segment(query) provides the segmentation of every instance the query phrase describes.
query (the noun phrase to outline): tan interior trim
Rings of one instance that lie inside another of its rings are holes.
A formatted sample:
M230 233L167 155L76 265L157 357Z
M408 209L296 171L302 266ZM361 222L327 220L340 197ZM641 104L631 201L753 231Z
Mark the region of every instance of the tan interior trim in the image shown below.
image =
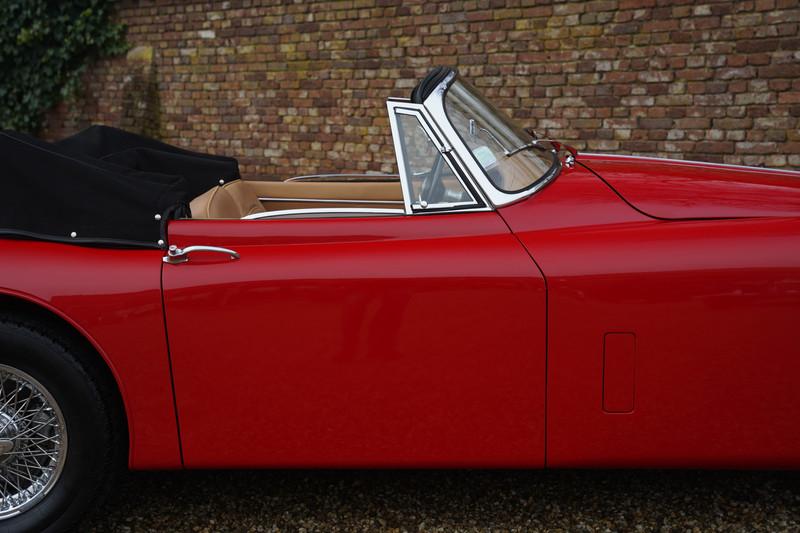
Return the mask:
M345 198L361 200L396 200L403 201L402 190L398 182L288 182L262 181L247 181L248 186L260 197L279 198L327 199L341 199Z
M235 180L220 186L215 187L191 201L190 207L193 219L237 219L264 212L295 210L346 209L390 209L403 211L404 202L400 182L271 182Z
M259 197L266 211L312 208L318 208L322 203L325 207L336 208L395 208L404 203L402 189L399 182L307 182L300 181L290 182L247 181L248 185Z

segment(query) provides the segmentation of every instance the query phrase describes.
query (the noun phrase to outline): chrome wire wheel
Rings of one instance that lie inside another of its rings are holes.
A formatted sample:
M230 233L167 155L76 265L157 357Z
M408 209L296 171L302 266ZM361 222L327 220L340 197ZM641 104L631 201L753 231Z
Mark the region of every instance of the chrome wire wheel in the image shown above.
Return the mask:
M66 460L67 444L67 433L63 415L52 395L34 378L17 368L0 364L0 520L19 515L32 507L48 494L58 480Z

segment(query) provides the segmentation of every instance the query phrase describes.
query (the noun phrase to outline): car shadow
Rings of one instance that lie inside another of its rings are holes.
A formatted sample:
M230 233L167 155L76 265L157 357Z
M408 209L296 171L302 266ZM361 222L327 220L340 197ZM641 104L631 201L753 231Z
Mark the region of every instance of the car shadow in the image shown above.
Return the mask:
M795 530L800 528L800 472L760 471L499 471L319 471L298 470L292 471L223 471L126 473L105 505L85 521L79 531L261 531L284 530L395 531L562 530L566 531L673 530Z

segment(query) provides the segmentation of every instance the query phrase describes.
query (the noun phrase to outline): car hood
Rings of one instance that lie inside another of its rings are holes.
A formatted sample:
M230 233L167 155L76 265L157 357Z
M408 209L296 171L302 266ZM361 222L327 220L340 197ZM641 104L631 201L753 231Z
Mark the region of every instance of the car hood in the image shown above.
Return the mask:
M642 157L620 156L592 154L580 154L577 160L598 175L626 201L638 210L652 217L666 219L733 218L779 216L800 216L800 172L776 170Z

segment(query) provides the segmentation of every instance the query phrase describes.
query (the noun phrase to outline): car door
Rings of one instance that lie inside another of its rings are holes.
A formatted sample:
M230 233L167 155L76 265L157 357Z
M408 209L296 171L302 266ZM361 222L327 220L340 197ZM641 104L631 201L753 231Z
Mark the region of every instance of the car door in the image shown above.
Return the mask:
M348 213L347 218L315 213L313 218L270 218L259 220L180 220L169 223L170 244L217 246L236 251L238 260L216 253L192 253L187 262L163 266L163 294L184 462L187 467L396 466L544 466L544 434L546 297L544 279L527 253L495 211L489 210L463 181L462 169L420 107L400 102L389 105L407 206L403 214ZM430 177L414 168L414 149L420 143L435 146L441 171L437 175L446 186L431 186Z

